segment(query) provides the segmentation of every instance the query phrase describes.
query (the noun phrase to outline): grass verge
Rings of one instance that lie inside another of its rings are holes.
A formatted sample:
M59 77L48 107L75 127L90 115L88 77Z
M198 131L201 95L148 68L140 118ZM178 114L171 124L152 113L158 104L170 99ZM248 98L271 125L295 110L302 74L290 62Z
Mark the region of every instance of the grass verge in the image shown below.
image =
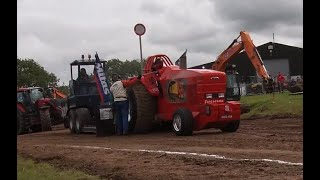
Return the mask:
M17 165L17 179L20 180L36 180L34 179L41 180L81 180L79 179L85 180L83 179L90 180L99 180L100 178L96 176L94 176L88 175L80 171L72 170L62 171L55 168L49 164L47 163L36 163L33 161L29 159L24 158L18 155L17 160L18 158Z
M241 101L240 102L244 105L249 107L250 111L241 115L241 119L250 119L267 117L272 118L282 118L299 117L303 117L303 95L291 95L287 92L283 93L284 94L275 93L273 98L273 94L267 94L251 96L245 96L241 97Z

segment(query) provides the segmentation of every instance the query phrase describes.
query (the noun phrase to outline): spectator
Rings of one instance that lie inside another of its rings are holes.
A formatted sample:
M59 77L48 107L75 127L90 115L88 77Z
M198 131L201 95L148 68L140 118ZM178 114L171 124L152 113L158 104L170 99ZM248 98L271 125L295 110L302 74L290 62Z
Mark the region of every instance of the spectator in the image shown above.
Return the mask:
M278 83L279 93L283 93L283 86L285 79L282 73L280 72L278 72L277 81Z
M127 135L128 133L128 121L129 101L128 103L126 88L132 85L137 81L133 80L120 80L119 76L116 74L112 74L112 79L113 83L110 89L113 95L114 101L114 108L116 115L116 119L117 135Z

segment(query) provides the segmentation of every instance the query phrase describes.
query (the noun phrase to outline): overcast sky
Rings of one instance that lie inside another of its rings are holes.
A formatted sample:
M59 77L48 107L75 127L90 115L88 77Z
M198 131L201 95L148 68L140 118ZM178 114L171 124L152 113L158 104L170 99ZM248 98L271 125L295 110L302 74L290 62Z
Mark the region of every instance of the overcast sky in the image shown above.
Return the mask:
M113 0L18 0L17 13L17 48L18 58L30 58L35 60L48 71L56 74L61 81L67 83L70 77L69 63L76 59L80 59L81 54L91 54L93 58L96 50L101 58L106 60L116 58L123 60L140 59L139 39L132 29L136 23L143 23L146 27L146 33L142 37L143 57L160 53L167 54L173 62L187 49L188 67L194 66L214 61L219 54L238 36L240 31L243 30L248 31L256 47L272 40L272 34L275 33L275 42L303 48L303 0L270 0L266 1L248 0L243 1L235 0Z

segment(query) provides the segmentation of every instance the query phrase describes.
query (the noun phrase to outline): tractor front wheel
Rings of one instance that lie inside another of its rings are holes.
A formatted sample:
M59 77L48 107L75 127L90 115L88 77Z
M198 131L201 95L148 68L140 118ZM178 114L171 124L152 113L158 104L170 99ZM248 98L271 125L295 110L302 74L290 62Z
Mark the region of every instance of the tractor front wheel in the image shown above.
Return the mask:
M24 134L28 133L28 129L26 125L26 124L25 120L26 121L23 117L23 113L19 110L17 110L17 135Z
M39 113L40 116L41 126L42 131L50 131L52 130L51 123L51 119L50 112L49 108L45 109L41 109Z
M76 132L75 127L75 122L76 116L74 108L73 110L72 108L69 112L68 116L69 118L69 129L71 134L72 132L72 134Z
M75 114L76 114L75 119L75 131L77 134L81 134L82 133L82 129L85 123L85 121L88 121L91 117L89 110L86 108L78 108L80 109L76 109Z
M173 123L172 121L173 130L177 136L188 136L192 135L193 131L193 121L194 119L192 114L190 110L184 108L180 108L174 113L173 118Z

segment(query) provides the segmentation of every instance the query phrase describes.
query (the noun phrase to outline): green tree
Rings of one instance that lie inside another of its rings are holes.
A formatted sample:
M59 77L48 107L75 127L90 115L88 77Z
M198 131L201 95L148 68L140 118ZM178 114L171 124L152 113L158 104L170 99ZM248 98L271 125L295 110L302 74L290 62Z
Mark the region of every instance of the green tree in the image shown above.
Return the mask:
M32 59L23 59L17 58L17 85L18 87L25 86L34 86L45 87L50 83L55 84L56 86L59 81L55 74L47 72L43 67Z
M106 62L106 69L109 76L109 77L113 74L115 73L119 75L123 78L129 78L127 77L138 76L140 73L141 75L141 67L140 60L136 60L136 59L129 61L130 60L122 61L118 59L112 59Z
M123 62L118 59L110 59L112 60L108 60L106 63L106 70L109 76L110 78L112 74L117 74L122 75L123 71L122 68Z

